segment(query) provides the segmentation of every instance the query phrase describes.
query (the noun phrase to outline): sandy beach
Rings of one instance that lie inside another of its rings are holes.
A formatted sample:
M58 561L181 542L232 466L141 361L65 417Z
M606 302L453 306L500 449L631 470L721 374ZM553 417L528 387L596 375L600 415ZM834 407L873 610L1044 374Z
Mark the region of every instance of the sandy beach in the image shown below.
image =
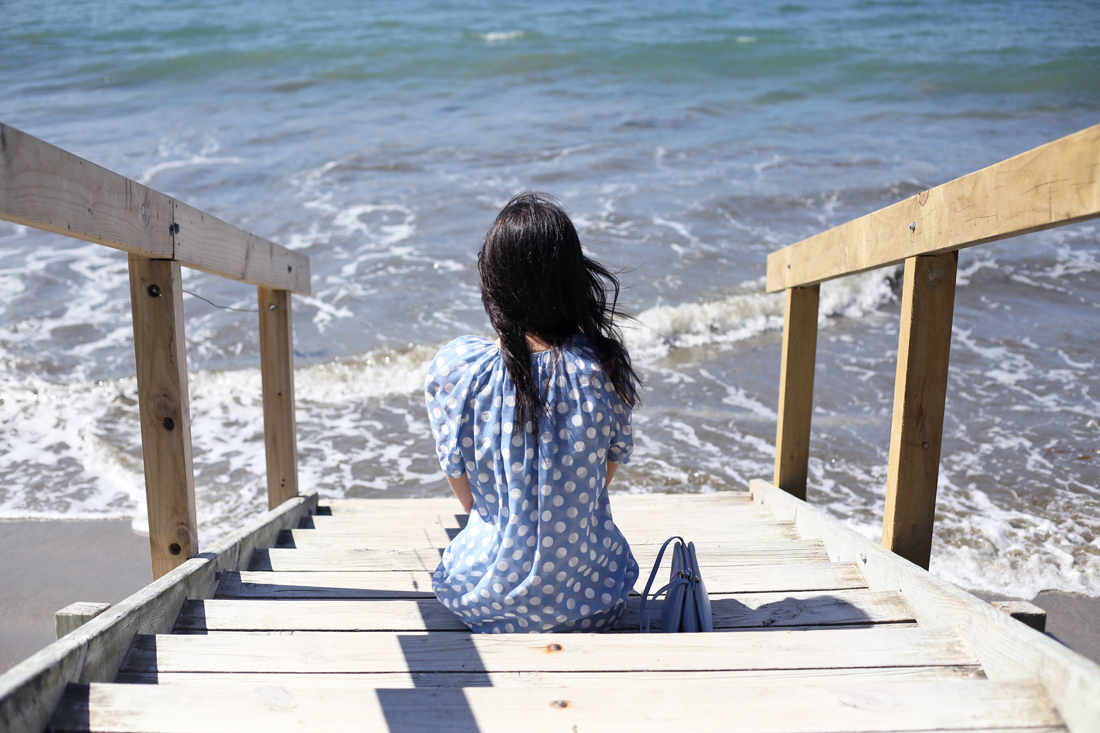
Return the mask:
M54 612L76 601L118 602L151 581L147 539L132 532L129 519L106 521L17 521L0 523L0 613L6 622L0 630L0 674L54 640ZM1080 654L1100 663L1100 598L1044 590L1032 602L1048 611L1047 633ZM1004 596L976 593L985 600L1005 600Z
M103 521L0 521L0 616L6 620L0 630L0 672L5 671L55 640L54 613L70 604L80 601L117 603L152 581L148 539L132 533L130 520Z

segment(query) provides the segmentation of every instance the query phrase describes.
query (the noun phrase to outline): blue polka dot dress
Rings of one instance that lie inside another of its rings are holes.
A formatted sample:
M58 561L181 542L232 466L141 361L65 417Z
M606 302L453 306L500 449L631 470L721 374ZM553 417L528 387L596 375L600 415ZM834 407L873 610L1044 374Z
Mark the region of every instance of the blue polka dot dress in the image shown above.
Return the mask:
M633 447L629 412L597 365L587 340L578 334L561 348L531 354L533 374L543 388L550 415L542 417L538 425L515 423L516 390L497 347L487 339L467 335L445 346L430 365L425 388L428 412L442 469L451 477L468 476L474 501L468 524L447 547L432 580L436 596L476 632L602 631L617 623L639 571L624 537L613 522L605 486L607 462L628 463Z

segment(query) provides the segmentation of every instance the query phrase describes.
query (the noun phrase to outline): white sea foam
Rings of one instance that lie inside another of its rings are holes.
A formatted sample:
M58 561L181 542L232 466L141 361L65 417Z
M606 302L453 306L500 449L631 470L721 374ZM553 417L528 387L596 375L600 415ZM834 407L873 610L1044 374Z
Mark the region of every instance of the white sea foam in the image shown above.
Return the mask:
M765 294L763 279L742 284L735 293L723 298L654 307L640 313L635 324L625 323L623 329L632 355L641 361L650 362L665 356L674 348L687 348L709 344L731 343L748 339L765 332L782 329L784 301L783 294ZM895 273L892 267L822 283L819 307L819 323L827 326L834 317L856 318L874 311L895 298L890 282Z
M520 30L511 30L513 31L491 32L481 33L477 35L487 43L498 43L520 39L524 36L524 32Z
M193 155L186 159L167 161L148 167L137 179L139 183L148 184L159 174L165 171L188 167L236 164L242 163L243 159L234 156L216 157L201 155Z
M63 518L72 519L134 517L135 529L147 532L136 403L136 382L133 377L104 381L57 384L37 378L3 378L0 384L0 473L9 489L0 491L0 518ZM228 529L246 513L258 509L264 472L260 373L257 368L228 371L197 371L189 377L200 525L209 540L212 529ZM301 423L323 418L323 425L308 433L305 446L323 444L323 456L332 454L325 442L334 435L354 436L366 427L353 406L396 395L414 395L421 389L426 368L437 346L423 346L401 351L384 350L296 370L296 394Z

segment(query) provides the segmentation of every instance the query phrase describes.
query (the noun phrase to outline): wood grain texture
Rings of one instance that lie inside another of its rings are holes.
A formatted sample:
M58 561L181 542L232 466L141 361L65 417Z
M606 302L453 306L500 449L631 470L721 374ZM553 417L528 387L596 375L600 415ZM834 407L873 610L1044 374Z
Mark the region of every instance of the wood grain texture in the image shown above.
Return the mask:
M173 201L174 221L178 226L174 239L174 257L191 268L277 290L286 290L301 294L311 293L309 258L233 226L210 214L178 201Z
M116 174L0 122L0 219L119 249L153 258L172 258L173 248L170 226L173 221L173 202L169 197Z
M640 509L659 510L685 506L696 508L712 508L752 507L751 495L746 491L726 491L703 494L673 494L659 493L637 494L616 493L612 491L608 496L613 511ZM321 503L332 515L353 514L364 514L381 517L393 514L415 516L423 516L429 514L455 514L460 512L459 504L452 495L438 497L405 499L326 499ZM444 484L440 491L447 490Z
M357 599L380 598L432 598L432 575L429 571L413 572L245 572L223 574L216 597L228 599ZM856 563L806 563L802 564L775 564L704 568L706 582L709 594L777 592L857 589L867 587Z
M142 685L93 685L70 690L50 725L54 731L223 731L263 733L321 727L327 731L520 731L616 730L627 720L631 730L661 732L682 727L689 714L692 727L707 730L729 729L730 721L737 721L736 730L748 733L832 733L870 731L989 730L1017 727L1057 729L1062 725L1039 686L1025 682L951 681L947 682L877 683L812 682L800 687L798 696L773 685L740 685L732 696L723 684L697 681L637 681L631 689L610 680L560 689L496 689L486 686L464 688L374 689L367 680L333 685L319 681L299 687L226 681L224 688ZM640 700L645 700L645 715L637 714Z
M374 549L399 547L416 548L445 548L458 531L458 527L432 523L419 524L396 518L386 522L368 522L356 517L315 516L308 519L314 529L303 529L283 538L283 542L292 542L299 548L351 548ZM695 543L746 542L761 540L798 539L794 523L755 521L722 521L717 517L676 515L670 512L663 517L616 519L616 524L633 547L662 544L670 535L681 535Z
M767 263L767 292L776 292L905 261L908 257L937 254L1100 216L1100 125L1096 125L921 193L770 254Z
M213 631L469 631L456 615L433 598L415 600L348 600L337 602L326 600L198 600L185 603L174 628L177 632ZM911 622L914 618L899 593L858 590L840 591L727 595L711 598L715 629L772 628L799 626L836 626L862 624ZM631 598L617 629L626 632L637 632L640 619L640 598ZM652 630L661 629L659 608L650 621Z
M66 685L70 683L110 681L114 678L135 634L155 634L171 630L184 600L210 598L216 589L218 571L235 569L239 561L247 562L253 543L272 537L279 529L296 524L302 513L315 510L318 496L314 493L290 500L278 509L256 518L201 553L0 676L0 730L12 733L37 733L44 728Z
M298 494L298 483L292 327L291 293L286 290L276 290L260 287L258 291L259 319L259 332L267 480L268 506L272 509Z
M779 400L774 477L774 484L800 498L805 498L808 470L818 319L819 285L802 288L790 288L786 292L781 360Z
M903 292L883 530L883 546L925 569L929 564L932 540L943 423L945 410L958 252L950 252L941 255L914 257L906 261Z
M256 551L248 569L255 571L433 571L439 566L442 547L402 550L370 549L352 550L275 548ZM710 573L710 568L765 564L826 562L828 558L820 541L792 540L754 540L749 542L724 544L698 543L697 548L701 567ZM643 545L631 548L638 563L647 572L655 560L659 546Z
M268 287L308 294L310 290L309 258L230 225L214 217L9 126L0 124L0 219L111 247L151 259L176 259L184 265L226 277ZM179 231L173 234L174 224L179 224Z
M1095 730L1100 716L1100 666L1077 654L1045 635L1027 627L972 595L912 564L843 525L823 512L793 497L762 480L753 480L751 486L755 501L771 508L777 517L793 519L805 537L816 537L825 541L831 560L858 562L872 590L896 590L903 593L919 624L932 625L948 624L962 629L978 654L985 673L992 679L1035 679L1041 681L1071 730L1077 733Z
M133 319L140 424L153 578L159 578L197 553L198 546L184 326L180 263L172 260L153 260L130 254L129 259L130 295Z
M122 667L127 671L194 672L302 672L325 673L518 671L587 671L591 672L813 668L886 667L976 664L969 642L955 629L887 626L868 629L831 629L827 631L745 631L734 633L688 634L471 634L408 632L393 634L362 632L223 632L207 635L137 636Z
M106 611L111 607L111 603L83 602L78 602L69 605L55 613L55 628L56 638L59 639L77 629L92 619Z
M559 688L608 681L605 673L545 672L507 672L412 673L406 672L374 673L367 677L355 674L333 674L322 677L299 673L198 673L130 672L120 673L115 681L121 683L216 687L224 682L245 682L256 685L272 684L308 687L312 684L365 684L377 688L440 687L468 687L487 686L510 688ZM737 670L656 672L635 670L615 673L615 679L625 681L656 681L672 679L743 685L788 685L797 681L847 682L859 684L865 682L975 680L986 679L979 667L972 665L946 666L820 669Z

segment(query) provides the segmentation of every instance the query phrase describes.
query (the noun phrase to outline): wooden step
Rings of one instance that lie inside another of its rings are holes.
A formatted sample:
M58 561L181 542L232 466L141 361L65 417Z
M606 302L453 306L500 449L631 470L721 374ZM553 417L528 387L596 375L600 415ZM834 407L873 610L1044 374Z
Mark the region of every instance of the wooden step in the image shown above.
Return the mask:
M378 516L441 514L456 513L460 511L457 499L448 494L440 497L413 499L331 499L322 501L321 511L332 515L363 514ZM612 492L608 497L614 512L623 509L660 509L679 508L684 506L726 508L752 506L751 493L743 491L730 491L705 494L628 494Z
M468 627L452 612L432 598L416 600L372 600L338 601L319 600L273 601L211 600L186 602L176 622L175 631L272 630L334 631L468 631ZM802 593L740 594L711 599L715 629L758 628L797 626L820 626L912 622L914 617L899 593L856 590ZM632 598L618 626L623 631L636 632L639 624L640 598ZM651 619L651 629L660 630L660 608L657 604Z
M432 573L427 571L381 572L263 572L246 571L225 573L221 578L216 597L228 599L330 599L413 598L432 597ZM705 580L709 594L836 590L866 588L866 583L856 563L805 563L768 565L720 566L705 569ZM640 592L645 583L637 583L635 591Z
M324 679L288 686L227 681L218 687L100 684L70 686L50 723L53 731L221 731L271 733L287 730L364 731L525 731L602 730L661 731L681 728L689 718L691 729L707 730L728 729L734 720L738 731L761 733L832 733L870 731L944 731L1016 729L1062 730L1061 723L1041 685L1034 682L965 681L933 682L823 683L800 685L797 694L778 686L743 687L733 696L725 685L692 680L620 683L613 680L563 689L497 689L493 687L375 689L368 679L336 685Z
M434 572L440 561L442 548L398 549L367 549L355 550L274 548L265 550L256 550L251 557L249 570L292 571L423 571ZM761 540L742 543L700 543L697 547L701 569L708 574L711 568L786 563L816 563L829 561L821 540ZM653 545L643 545L636 548L635 556L646 579L659 548Z
M986 678L978 665L883 667L875 668L803 669L699 671L623 671L615 673L615 679L625 681L690 680L739 686L790 685L792 681L859 682L977 680ZM607 681L607 673L591 672L394 672L369 674L369 685L379 688L438 687L470 687L487 686L513 688L559 688ZM245 681L255 685L282 685L295 687L321 679L316 675L301 673L212 673L139 671L119 673L114 681L121 683L200 686L215 687L226 681ZM323 679L341 684L364 682L364 675L338 673L325 675Z
M363 632L225 632L203 635L137 635L120 669L127 671L210 672L354 672L585 671L592 672L700 670L800 669L858 667L888 667L978 664L973 649L956 628L880 626L868 629L836 629L805 631L753 631L701 634L575 634L493 635L421 632L392 634Z
M316 516L303 518L300 527L292 532L293 537L311 537L330 546L342 538L348 538L359 546L380 547L394 546L409 547L430 547L445 546L461 531L457 525L422 522L418 520L367 521L355 516ZM762 539L795 539L799 536L793 522L768 521L747 517L742 521L705 521L697 517L679 515L674 517L631 518L617 521L618 526L631 545L662 543L670 536L679 535L692 542Z

